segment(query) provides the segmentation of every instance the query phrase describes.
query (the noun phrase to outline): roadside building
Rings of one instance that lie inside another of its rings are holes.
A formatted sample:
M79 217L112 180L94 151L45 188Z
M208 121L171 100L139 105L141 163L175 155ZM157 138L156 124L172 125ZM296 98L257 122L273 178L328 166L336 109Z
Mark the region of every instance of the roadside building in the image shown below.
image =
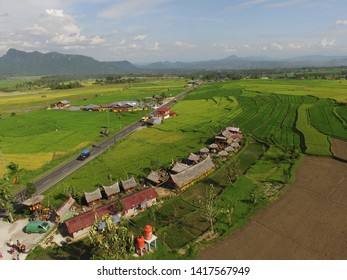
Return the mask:
M131 179L125 180L121 180L122 185L124 192L128 194L129 193L130 193L134 192L137 186L137 182L136 182L134 177L129 178Z
M69 236L73 238L77 238L88 234L90 228L94 223L96 218L100 220L107 214L112 216L118 213L114 201L108 204L95 209L91 210L69 219L65 221L64 226L66 231Z
M154 125L161 124L162 122L162 118L160 117L152 117L148 119L147 119L146 123L150 125Z
M86 203L87 201L88 206L94 205L99 203L102 198L102 196L99 188L98 187L95 191L91 192L84 192Z
M81 106L81 110L86 111L98 111L100 110L100 106L93 104L89 104L89 105L82 107Z
M69 215L70 214L70 210L72 206L75 202L75 200L70 196L59 208L59 209L55 211L56 220L57 220L60 222L64 221Z
M170 174L170 177L172 182L178 189L182 190L187 188L203 178L204 177L211 173L215 168L215 166L210 157L211 156L207 156L204 160L195 165L191 166L185 170L179 173L175 174Z
M171 113L170 108L166 107L161 108L157 109L157 112L156 117L161 117L162 119L166 119L171 117L176 116L176 112L172 112Z
M148 208L155 204L157 199L158 195L154 188L147 188L138 192L125 197L121 199L121 202L123 206L123 213L122 211L123 216L128 217L133 216L147 208Z
M110 186L103 186L104 192L108 200L110 200L118 198L120 191L119 182L117 182Z

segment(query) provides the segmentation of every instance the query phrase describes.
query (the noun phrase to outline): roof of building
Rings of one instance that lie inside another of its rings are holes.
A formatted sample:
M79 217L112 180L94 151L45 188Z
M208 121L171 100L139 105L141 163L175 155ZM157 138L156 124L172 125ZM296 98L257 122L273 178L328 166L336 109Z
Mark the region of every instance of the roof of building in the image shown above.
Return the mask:
M85 196L85 198L88 204L89 203L95 201L102 198L102 196L99 188L98 187L95 191L91 192L84 192Z
M158 107L157 112L166 112L170 111L170 108L166 107L162 107L164 108L159 108Z
M158 172L152 171L151 171L149 175L148 174L147 179L155 183L160 183L160 176Z
M230 152L234 151L234 148L230 146L228 146L224 149L226 152Z
M68 213L70 209L75 202L75 200L70 196L56 212L56 216L57 215L60 217L65 217Z
M233 135L233 133L228 130L225 130L221 132L221 135L227 138L231 138Z
M119 182L114 183L113 185L109 186L103 186L103 188L107 196L112 196L110 195L118 194L120 191Z
M215 143L213 143L209 145L209 148L213 149L217 149L218 147L219 146Z
M65 104L66 105L70 103L68 100L63 100L57 103Z
M162 122L162 118L160 117L152 117L150 118L146 121L146 122L153 125L156 124L161 124Z
M94 107L99 107L99 106L94 104L90 104L84 107L84 108L89 109L96 108Z
M218 154L218 155L223 157L228 156L228 152L224 150L222 152L221 150Z
M124 190L128 190L129 189L134 188L138 185L137 184L134 177L129 178L131 179L125 180L126 181L121 180L122 185Z
M234 148L239 148L240 147L239 143L232 143L230 146Z
M171 174L170 176L173 182L179 187L181 187L198 178L209 171L210 170L214 168L215 166L210 157L211 156L207 156L207 158L197 164L192 166L185 170L177 174Z
M65 224L67 228L69 234L72 234L90 226L94 223L96 214L99 218L101 218L107 214L111 215L115 214L115 210L116 208L114 202L110 203L100 207L81 214L65 221Z
M23 205L30 206L34 205L41 202L44 198L44 196L42 195L36 195L38 196L34 196L22 202Z
M240 128L236 127L228 127L225 129L235 133L240 133Z
M189 165L184 164L179 162L176 162L174 166L171 168L171 172L172 171L176 173L179 173L187 169L188 167L189 169Z
M200 149L200 153L209 153L209 149L205 147Z
M147 188L131 195L125 197L121 199L121 201L123 205L123 211L127 211L138 205L140 205L143 201L153 199L158 197L158 195L154 188Z
M188 158L188 160L198 162L200 160L200 156L196 154L192 153L191 153Z

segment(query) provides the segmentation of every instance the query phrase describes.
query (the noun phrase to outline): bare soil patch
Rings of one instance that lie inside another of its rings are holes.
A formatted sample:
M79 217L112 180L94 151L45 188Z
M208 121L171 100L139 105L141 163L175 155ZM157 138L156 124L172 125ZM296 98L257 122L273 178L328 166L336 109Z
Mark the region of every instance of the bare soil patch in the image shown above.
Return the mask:
M330 140L332 144L332 151L334 155L345 160L347 160L347 142L336 138L330 138Z
M347 164L330 158L310 157L306 156L299 165L296 172L296 181L283 196L269 207L255 215L245 227L202 251L199 256L200 259L254 259L258 260L277 259L347 259Z

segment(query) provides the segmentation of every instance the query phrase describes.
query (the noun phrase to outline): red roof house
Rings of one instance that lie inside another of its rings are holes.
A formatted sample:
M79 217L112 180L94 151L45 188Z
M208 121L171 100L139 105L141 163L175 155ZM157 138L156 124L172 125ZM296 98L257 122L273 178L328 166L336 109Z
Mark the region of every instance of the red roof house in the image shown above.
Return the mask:
M123 215L126 216L131 216L135 215L138 210L143 210L150 207L154 204L156 203L156 199L158 195L154 188L146 188L134 194L128 196L121 199L121 201L123 205Z
M94 225L95 218L96 214L100 219L107 214L114 215L116 211L116 208L114 202L108 204L84 213L69 219L65 221L65 225L67 232L71 237L75 238L83 235L87 233L88 233L90 226Z

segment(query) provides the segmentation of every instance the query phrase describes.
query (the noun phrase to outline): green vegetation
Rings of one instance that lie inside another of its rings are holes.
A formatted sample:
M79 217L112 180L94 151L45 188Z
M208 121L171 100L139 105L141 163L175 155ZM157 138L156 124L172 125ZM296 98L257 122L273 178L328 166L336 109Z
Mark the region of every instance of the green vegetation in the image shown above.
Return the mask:
M330 143L327 136L321 133L311 126L311 124L308 113L308 109L313 106L309 104L306 104L299 107L298 112L298 117L296 125L297 129L303 133L305 138L306 153L314 155L326 155L330 156L331 154L330 147Z
M209 237L205 235L211 227L210 222L201 217L199 200L203 200L206 186L213 185L215 193L222 202L223 208L217 216L214 225L216 236L222 236L243 226L251 215L278 197L294 179L294 168L300 157L300 148L307 154L331 156L329 136L346 139L346 109L331 98L345 99L346 95L344 91L345 81L299 81L295 80L257 81L242 81L206 84L188 95L186 99L179 102L171 109L177 112L177 117L165 120L162 125L142 129L111 147L96 159L90 162L44 193L53 207L57 207L65 201L69 188L73 187L75 191L80 196L86 191L93 191L98 185L107 185L119 180L134 176L139 180L148 175L151 169L168 166L172 160L184 159L192 152L196 152L214 141L214 136L227 126L235 126L240 127L247 139L243 148L236 156L232 156L213 173L178 196L165 199L163 203L131 219L125 224L135 236L141 234L144 226L148 223L152 224L156 234L163 245L159 250L144 258L193 258L196 253L196 244L205 243ZM141 91L142 96L152 96L152 88L159 89L159 83L136 84L128 88L119 88L119 93L126 92L131 100ZM81 105L92 103L100 104L110 102L111 95L105 93L94 97L90 100L82 100ZM112 128L116 130L117 118L112 123ZM241 170L230 175L235 166ZM20 114L6 119L21 118ZM166 94L173 94L171 89L166 90ZM105 113L100 113L100 118L107 117ZM45 147L44 152L50 152L49 147ZM99 86L100 90L110 86ZM163 94L162 86L158 93ZM51 119L53 125L58 121ZM84 87L87 91L92 87ZM91 113L96 118L97 114ZM99 121L103 123L105 119Z
M141 111L124 113L88 112L57 110L42 110L45 106L63 99L68 99L74 105L86 105L92 103L98 104L109 103L122 100L136 100L157 94L161 95L174 96L183 91L184 80L177 79L175 80L153 81L134 85L126 84L121 87L112 85L100 86L87 85L82 89L74 89L63 91L51 91L42 95L42 93L13 95L9 94L0 97L0 113L1 117L0 146L6 164L13 162L19 165L21 182L14 187L13 191L23 187L26 182L34 181L41 174L50 170L63 162L76 157L80 151L103 140L104 136L100 132L107 126L112 134L139 119L144 115L150 113ZM0 167L0 176L7 171ZM13 110L18 112L7 114Z

